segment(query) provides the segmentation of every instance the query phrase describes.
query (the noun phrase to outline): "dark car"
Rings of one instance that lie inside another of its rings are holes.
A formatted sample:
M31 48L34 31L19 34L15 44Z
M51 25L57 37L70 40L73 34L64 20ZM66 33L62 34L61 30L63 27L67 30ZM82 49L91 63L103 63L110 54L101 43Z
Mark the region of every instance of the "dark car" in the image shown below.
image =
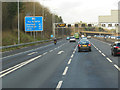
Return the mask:
M79 42L78 47L78 52L85 50L90 51L91 51L91 43L87 40L83 40L83 39Z
M114 43L111 45L111 53L114 57L115 56L119 54L120 56L120 41L118 41Z

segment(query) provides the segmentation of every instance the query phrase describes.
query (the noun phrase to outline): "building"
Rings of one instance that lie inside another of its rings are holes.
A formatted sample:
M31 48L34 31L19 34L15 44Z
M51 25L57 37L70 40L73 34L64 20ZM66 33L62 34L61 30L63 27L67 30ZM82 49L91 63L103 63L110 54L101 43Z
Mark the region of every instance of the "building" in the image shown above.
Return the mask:
M120 33L119 26L120 28L120 17L117 16L120 16L120 10L111 10L111 15L101 16L100 15L98 19L99 21L99 26L105 29L111 29L109 30L114 29L116 30L116 33Z

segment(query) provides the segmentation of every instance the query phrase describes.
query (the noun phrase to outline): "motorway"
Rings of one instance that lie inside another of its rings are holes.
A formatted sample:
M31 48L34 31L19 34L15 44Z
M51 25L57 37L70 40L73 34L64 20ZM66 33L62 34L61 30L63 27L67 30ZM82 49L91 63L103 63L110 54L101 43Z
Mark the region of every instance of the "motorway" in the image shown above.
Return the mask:
M113 57L115 56L111 56L110 48L111 48L109 43L104 42L94 39L89 39L92 44L92 51L90 52L78 52L77 47L79 39L76 43L74 42L70 43L70 42L64 39L58 41L57 45L54 45L52 42L45 44L38 45L21 49L3 53L2 64L3 69L0 73L0 77L2 78L2 84L3 88L118 88L120 83L119 82L119 77L120 65L118 61L119 60L119 56Z

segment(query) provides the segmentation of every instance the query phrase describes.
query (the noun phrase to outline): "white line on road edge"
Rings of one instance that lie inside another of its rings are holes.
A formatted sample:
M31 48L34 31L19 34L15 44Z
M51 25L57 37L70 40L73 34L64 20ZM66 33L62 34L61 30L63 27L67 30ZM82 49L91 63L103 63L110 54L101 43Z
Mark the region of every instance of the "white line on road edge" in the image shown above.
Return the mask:
M62 75L66 75L67 71L68 71L68 67L66 67Z
M38 50L42 48L48 47L49 46L53 44L48 44L50 45L40 47L35 49L27 50L29 51L21 52L13 55L5 56L7 57L2 57L2 59L8 58L14 56L19 55L24 53L28 53L32 51ZM0 57L0 59L1 59L1 58Z
M33 52L27 55L29 55L29 56L34 54L38 52Z
M1 74L14 68L19 66L24 63L26 62L22 62L22 63L16 65L12 67L2 71L0 73Z
M70 64L72 59L71 58L68 62L68 66Z
M1 72L0 73L6 72L6 73L5 73L1 75L0 74L0 78L1 78L6 75L16 70L29 63L41 57L43 55L40 55L27 61L21 63L12 67L5 70ZM5 71L9 71L7 72Z
M56 90L59 90L61 88L63 81L59 81L58 86L57 84Z
M114 65L120 72L120 68L115 64Z
M113 61L108 58L106 58L108 61L112 63L112 62Z
M1 75L0 74L0 78L1 78L6 75L18 69L24 65L21 65L17 67Z

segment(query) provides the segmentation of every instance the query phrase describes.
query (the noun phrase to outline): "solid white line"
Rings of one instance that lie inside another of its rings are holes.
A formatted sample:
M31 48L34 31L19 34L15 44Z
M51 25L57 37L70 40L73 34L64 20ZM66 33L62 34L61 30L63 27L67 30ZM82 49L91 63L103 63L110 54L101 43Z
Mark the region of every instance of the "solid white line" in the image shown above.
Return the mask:
M68 66L70 64L72 59L71 58L68 62Z
M120 72L120 68L115 64L114 65Z
M41 57L43 55L40 55L27 61L21 63L12 67L5 70L1 72L0 73L6 72L6 73L5 73L1 75L0 74L0 78L16 70L29 63ZM5 71L9 71L7 72Z
M18 69L24 65L21 65L17 67L1 75L0 74L0 78L1 78L6 75Z
M113 61L108 58L106 58L108 61L112 63L112 62Z
M58 86L57 84L56 90L59 90L61 88L63 81L59 81Z
M62 75L66 75L67 71L68 71L68 67L66 67Z
M38 50L42 48L48 47L49 46L53 44L48 44L50 45L40 47L35 49L27 50L29 51L22 52L12 55L11 55L4 57L0 58L1 59L9 58L10 57L18 55L25 53L28 53L32 51Z
M12 69L21 65L26 62L22 62L22 63L16 65L7 69L0 72L0 74L1 74Z

